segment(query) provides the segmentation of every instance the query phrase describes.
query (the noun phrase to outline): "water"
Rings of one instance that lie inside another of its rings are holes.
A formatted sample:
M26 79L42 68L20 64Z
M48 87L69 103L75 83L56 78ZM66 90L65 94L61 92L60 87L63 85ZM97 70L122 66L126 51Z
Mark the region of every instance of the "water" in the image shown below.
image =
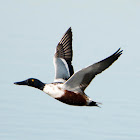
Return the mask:
M18 1L15 0L11 1L2 1L0 5L0 15L1 19L0 28L0 112L0 140L37 140L41 139L54 140L83 140L87 139L104 140L140 140L140 90L139 86L140 80L140 59L139 55L140 49L140 42L139 40L140 32L139 28L140 22L139 14L140 10L138 1L109 1L111 0L102 1L91 0L85 1L72 1L69 3L66 1L43 1L45 0L35 1L30 0ZM49 83L53 82L54 72L52 61L55 48L63 33L72 25L73 37L73 43L74 57L73 64L76 71L95 62L99 61L107 57L116 51L120 46L124 50L123 55L108 69L94 79L86 90L86 94L94 100L102 103L101 108L93 107L77 107L64 104L55 100L39 90L30 87L13 85L14 82L24 80L31 77L39 79L44 82Z
M140 136L139 130L140 126L140 117L139 100L136 95L135 92L131 94L127 93L122 93L123 86L121 87L122 82L118 83L119 88L118 90L114 84L112 88L116 88L115 90L109 89L108 91L107 83L102 85L102 88L105 88L103 93L103 89L98 89L99 94L94 91L100 86L94 88L92 86L94 82L91 85L87 91L88 95L94 99L95 96L97 101L102 101L103 103L102 108L92 107L78 107L66 105L62 103L55 100L39 90L27 87L17 86L13 85L12 81L9 80L8 84L2 84L2 89L6 89L0 92L1 97L0 100L1 105L0 106L0 137L2 140L31 139L68 139L81 139L81 140L93 138L93 139L106 140L118 140L116 139L125 140L138 140ZM94 80L98 83L99 85L98 80ZM133 90L130 87L129 91ZM95 93L92 93L92 88ZM99 79L102 77L100 75Z

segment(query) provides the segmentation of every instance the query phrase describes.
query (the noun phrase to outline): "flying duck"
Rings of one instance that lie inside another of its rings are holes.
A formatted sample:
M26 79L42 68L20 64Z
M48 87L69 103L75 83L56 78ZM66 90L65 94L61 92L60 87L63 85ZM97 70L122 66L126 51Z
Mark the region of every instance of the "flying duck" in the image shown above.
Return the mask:
M41 90L49 95L54 98L60 101L69 105L82 106L98 106L99 108L99 103L94 101L84 93L84 91L90 83L95 76L103 71L109 67L113 63L117 60L122 53L123 50L118 49L115 53L105 59L101 61L91 65L75 73L72 64L73 51L72 48L72 34L71 27L70 27L63 36L56 48L55 54L54 57L55 77L54 82L49 84L44 83L39 80L34 78L30 78L26 80L20 82L16 82L13 84L20 85L25 85L37 88Z

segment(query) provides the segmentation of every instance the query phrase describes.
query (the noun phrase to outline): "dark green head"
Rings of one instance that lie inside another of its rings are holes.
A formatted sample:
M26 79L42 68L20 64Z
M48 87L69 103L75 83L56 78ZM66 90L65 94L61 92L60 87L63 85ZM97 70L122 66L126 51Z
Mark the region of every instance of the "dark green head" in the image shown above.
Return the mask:
M25 85L37 88L41 90L43 90L43 89L45 85L45 84L40 81L40 80L34 78L30 78L28 79L20 82L16 82L13 84L20 85Z

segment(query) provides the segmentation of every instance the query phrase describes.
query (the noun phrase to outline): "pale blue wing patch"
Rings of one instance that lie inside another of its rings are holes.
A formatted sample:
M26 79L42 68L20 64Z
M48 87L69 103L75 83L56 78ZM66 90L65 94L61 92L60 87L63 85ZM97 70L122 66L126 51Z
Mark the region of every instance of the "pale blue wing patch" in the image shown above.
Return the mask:
M73 74L74 72L73 68L72 63L71 64L73 54L72 45L72 34L71 27L70 27L63 36L58 44L56 48L56 51L54 57L55 74L55 78L54 81L57 82L64 82L64 81L69 79Z
M55 77L54 82L63 82L69 78L70 76L69 69L67 64L65 60L61 58L55 58L54 56L54 60L55 72Z
M122 53L123 50L118 49L114 54L103 60L90 66L79 71L74 74L69 80L64 83L63 88L67 90L77 92L84 93L85 88L87 87L95 76L103 71L113 64L119 57Z

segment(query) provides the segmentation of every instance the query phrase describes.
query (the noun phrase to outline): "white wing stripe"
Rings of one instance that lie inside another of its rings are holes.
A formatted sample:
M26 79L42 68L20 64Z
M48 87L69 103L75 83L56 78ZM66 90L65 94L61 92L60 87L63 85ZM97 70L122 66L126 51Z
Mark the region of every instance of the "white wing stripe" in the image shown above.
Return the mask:
M69 69L67 63L64 59L60 58L63 62L67 70L68 74L69 78L70 76L70 74Z

